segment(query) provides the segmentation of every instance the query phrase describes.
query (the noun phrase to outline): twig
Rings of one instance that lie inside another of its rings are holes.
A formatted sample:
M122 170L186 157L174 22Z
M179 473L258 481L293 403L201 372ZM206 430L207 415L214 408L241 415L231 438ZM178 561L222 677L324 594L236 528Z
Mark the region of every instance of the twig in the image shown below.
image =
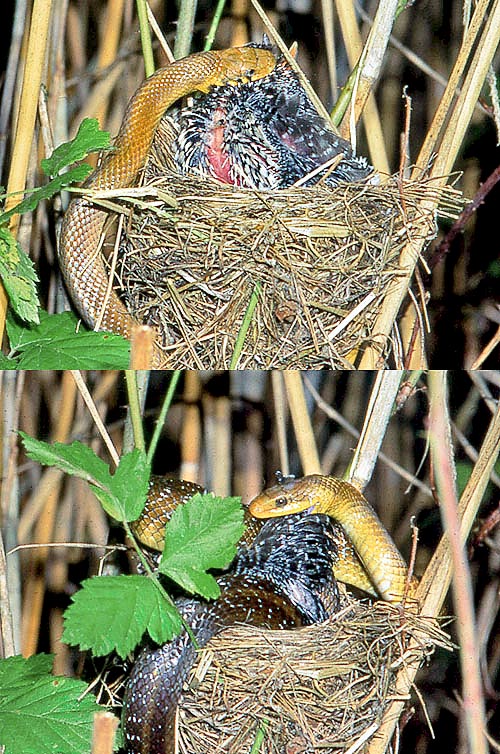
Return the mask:
M80 372L76 370L71 370L71 374L80 393L108 450L115 464L118 465L119 461L119 456L116 450L109 434L101 418L94 401Z
M444 528L449 542L452 571L452 589L454 597L454 606L457 616L457 631L459 639L463 692L463 711L470 751L476 754L487 754L488 748L485 736L486 722L478 648L479 644L476 628L473 591L464 545L460 532L460 523L455 486L455 474L448 403L446 373L442 371L430 371L429 376L430 410L430 447Z
M457 236L462 233L468 221L477 210L480 205L484 203L486 197L493 188L500 180L500 164L488 177L482 184L470 202L461 213L448 232L435 249L429 263L430 268L432 269L443 260L445 256L449 253L451 245Z

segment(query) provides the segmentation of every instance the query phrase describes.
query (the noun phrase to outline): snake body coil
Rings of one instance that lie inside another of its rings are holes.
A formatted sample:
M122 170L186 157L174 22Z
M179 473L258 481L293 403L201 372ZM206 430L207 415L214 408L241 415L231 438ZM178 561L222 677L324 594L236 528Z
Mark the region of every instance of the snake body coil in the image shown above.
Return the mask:
M315 475L280 483L266 490L251 502L247 520L258 524L247 535L248 545L240 546L237 562L232 572L219 579L221 597L209 605L195 600L180 600L178 605L201 647L225 627L242 622L269 628L288 628L322 621L335 612L339 600L335 578L379 595L387 601L401 601L406 591L407 568L395 545L363 495L352 485L340 479ZM175 715L182 689L197 653L185 631L180 637L162 647L145 647L137 659L128 680L123 707L123 723L128 754L174 754ZM151 549L162 550L165 525L176 506L202 490L199 485L153 476L146 506L139 520L132 525L136 536ZM275 519L263 523L252 516Z
M264 526L250 547L242 551L233 572L220 578L221 597L211 604L188 600L179 601L178 607L194 633L200 648L223 629L236 623L244 623L273 629L299 627L324 620L336 611L338 604L338 593L332 570L336 550L331 523L326 516L293 516ZM127 684L123 707L123 724L128 754L172 754L175 749L175 714L184 683L196 657L196 651L187 633L183 632L181 636L159 648L146 647L136 660Z
M400 602L408 591L413 596L417 582L413 580L407 585L408 573L406 564L387 531L381 523L373 509L358 489L344 480L322 475L310 475L302 478L283 481L263 492L252 501L249 507L250 513L259 518L274 518L302 511L328 514L341 525L355 549L366 571L381 597L388 602ZM345 580L337 568L343 567L340 559L335 567L337 578Z
M165 111L178 99L195 91L208 92L211 86L250 81L265 76L274 68L276 60L270 51L253 47L244 47L195 54L177 61L159 70L144 82L130 101L112 152L107 153L99 166L85 184L85 188L101 190L128 187L135 184L140 170L146 162L155 131ZM130 339L135 322L113 290L109 291L110 283L99 247L100 240L107 214L85 198L77 198L71 202L63 222L59 246L59 262L65 282L73 304L89 327L114 332ZM154 365L159 366L162 362L157 348L154 355Z

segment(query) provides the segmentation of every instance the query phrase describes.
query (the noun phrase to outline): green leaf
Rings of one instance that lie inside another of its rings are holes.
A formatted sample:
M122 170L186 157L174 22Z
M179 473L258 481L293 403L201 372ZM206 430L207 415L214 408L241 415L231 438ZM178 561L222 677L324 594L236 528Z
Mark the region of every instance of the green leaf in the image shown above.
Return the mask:
M98 576L82 582L82 589L72 597L73 604L65 611L63 639L66 643L79 645L81 649L91 649L94 655L99 656L115 651L124 659L139 642L146 630L154 641L161 644L178 634L182 625L181 620L174 606L167 601L155 584L152 579L139 575Z
M50 674L52 659L45 655L36 655L30 658L12 657L0 661L0 743L6 747L5 754L53 754L61 752L65 754L88 754L91 744L93 717L94 713L103 709L97 705L92 695L84 695L88 684L74 679L54 676Z
M28 456L42 465L55 466L68 474L73 475L91 482L106 485L111 477L108 465L94 453L90 447L78 441L72 443L68 445L56 442L52 444L35 439L21 431L19 433Z
M108 478L105 489L93 488L94 492L107 512L119 521L135 521L143 510L149 488L150 466L147 460L146 454L138 449L136 449L121 457L119 464L114 474Z
M110 136L109 132L100 130L97 119L87 118L81 122L77 133L73 140L62 144L55 149L50 157L42 160L41 165L43 172L49 177L53 177L65 167L84 158L90 153L102 150L110 145Z
M90 370L127 369L130 361L130 343L120 336L109 333L88 331L83 328L77 333L78 319L70 312L50 315L40 309L40 324L26 328L16 317L9 313L7 320L7 329L11 351L19 354L19 369L53 370L72 369Z
M42 200L49 199L66 187L82 181L92 172L92 167L85 162L52 179L45 185L34 190L27 195L22 201L0 216L0 222L5 223L13 214L23 214L34 210Z
M107 513L119 521L135 521L143 509L148 491L150 469L145 453L137 448L122 457L114 474L110 473L108 465L94 453L91 448L78 441L68 444L57 443L50 444L33 438L20 431L24 447L29 457L42 465L55 466L64 472L90 482L96 495L102 503Z
M24 321L39 324L39 305L36 285L38 278L32 262L6 227L0 226L0 275L12 307L18 316Z
M221 498L208 494L196 494L191 500L176 509L166 527L165 547L160 563L159 570L171 578L188 592L197 593L208 599L219 597L220 590L214 578L206 570L226 567L236 555L236 546L244 530L243 511L240 497Z
M0 352L0 370L4 371L7 370L18 370L18 360L14 358L10 358L6 356Z

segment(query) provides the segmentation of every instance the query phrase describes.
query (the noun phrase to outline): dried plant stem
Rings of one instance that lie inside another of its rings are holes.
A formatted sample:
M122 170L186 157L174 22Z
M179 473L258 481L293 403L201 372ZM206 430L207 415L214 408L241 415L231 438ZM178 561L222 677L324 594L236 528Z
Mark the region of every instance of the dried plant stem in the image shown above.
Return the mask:
M393 370L377 372L367 408L361 434L353 458L349 475L349 481L362 490L366 487L371 478L393 409L398 392L403 372Z
M115 61L119 45L122 27L125 0L108 0L103 27L103 32L98 53L97 70L106 69ZM95 116L101 125L105 123L109 104L109 98L104 98L99 100L98 105L95 111Z
M118 718L110 712L99 712L94 715L94 721L92 743L91 754L112 754L114 747L114 741L116 732L119 722Z
M19 197L11 195L25 190L27 172L34 133L37 108L42 76L45 66L45 60L52 6L52 0L34 0L26 57L26 62L21 92L19 110L12 150L12 155L7 187L8 196L5 205L6 212L17 203ZM3 288L0 284L0 341L3 336L8 300ZM18 214L11 217L10 228L13 234L17 234L19 219Z
M500 406L498 406L490 424L469 480L461 497L459 506L460 534L462 542L464 542L473 524L491 473L500 451ZM440 542L421 580L417 594L420 604L420 614L428 616L438 616L450 584L452 574L449 540L445 535ZM385 710L377 735L367 749L366 754L385 754L404 706L405 701L395 701ZM419 663L413 663L402 669L398 675L394 692L394 697L406 698L413 685L414 679L419 667Z
M31 552L29 556L31 564L27 571L30 575L25 584L23 610L22 637L22 651L25 656L30 656L36 652L42 614L45 579L45 569L48 553L47 548L41 547L35 552ZM62 377L59 396L60 410L57 415L57 423L51 441L66 442L70 435L74 414L77 392L76 385L70 373L65 371ZM59 500L59 492L61 476L46 499L44 507L36 523L34 537L35 541L44 544L52 540Z
M279 469L285 476L290 473L289 462L289 457L286 427L286 401L282 373L277 370L271 370L271 376L274 408L278 450L279 454Z
M301 373L299 371L283 370L283 376L299 454L304 475L321 473L320 461L309 412L307 407Z
M115 464L118 465L119 461L119 457L109 434L100 416L99 412L95 403L80 372L75 370L71 370L71 373L78 389L106 446Z
M429 375L430 411L430 446L442 518L449 545L453 576L452 581L452 589L454 597L454 608L457 615L457 632L459 640L463 690L463 710L470 751L476 754L487 754L488 748L485 736L486 724L478 648L479 644L476 627L471 576L467 561L464 544L460 535L460 524L456 494L450 419L448 415L446 373L442 371L431 371Z
M378 110L373 92L370 92L363 115L371 162L377 170L388 174L390 170L389 163ZM342 0L336 0L336 7L347 55L351 68L355 67L363 49L362 39L357 22L353 3Z
M397 16L398 6L398 0L380 0L374 20L368 38L361 55L355 97L353 105L350 110L354 124L358 121L361 114L379 76L393 25ZM349 116L345 116L347 121Z
M198 482L200 474L201 430L201 419L198 405L201 395L201 382L199 372L187 369L184 373L184 388L183 399L184 405L181 432L181 455L180 478L190 481ZM159 422L154 430L161 428ZM169 393L173 380L172 379L169 386ZM175 373L180 376L180 372Z
M441 185L445 183L447 174L452 168L486 76L500 38L500 0L479 0L455 65L417 161L417 165L413 172L413 178L418 177L427 167L431 156L440 144L430 172ZM379 357L379 352L386 343L408 288L415 266L424 246L424 241L410 240L400 255L401 277L391 286L375 323L375 344L366 349L360 363L361 370L375 368ZM462 89L455 102L452 113L448 116L460 80L465 73L469 56L475 43L477 43ZM479 39L477 39L483 19L487 19ZM422 205L431 210L433 204L426 201Z

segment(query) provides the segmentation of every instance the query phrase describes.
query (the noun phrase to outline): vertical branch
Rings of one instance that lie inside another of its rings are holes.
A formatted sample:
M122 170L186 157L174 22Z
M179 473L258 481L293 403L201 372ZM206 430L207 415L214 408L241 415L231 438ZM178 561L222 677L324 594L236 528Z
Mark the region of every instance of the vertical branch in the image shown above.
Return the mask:
M487 754L489 748L485 735L486 723L478 647L479 643L476 627L471 577L460 529L460 520L455 485L455 476L450 419L448 414L446 373L442 371L431 371L429 375L430 407L430 445L436 482L444 528L449 542L452 571L452 589L457 620L457 631L459 639L463 689L463 703L462 708L469 745L469 750L475 754Z

